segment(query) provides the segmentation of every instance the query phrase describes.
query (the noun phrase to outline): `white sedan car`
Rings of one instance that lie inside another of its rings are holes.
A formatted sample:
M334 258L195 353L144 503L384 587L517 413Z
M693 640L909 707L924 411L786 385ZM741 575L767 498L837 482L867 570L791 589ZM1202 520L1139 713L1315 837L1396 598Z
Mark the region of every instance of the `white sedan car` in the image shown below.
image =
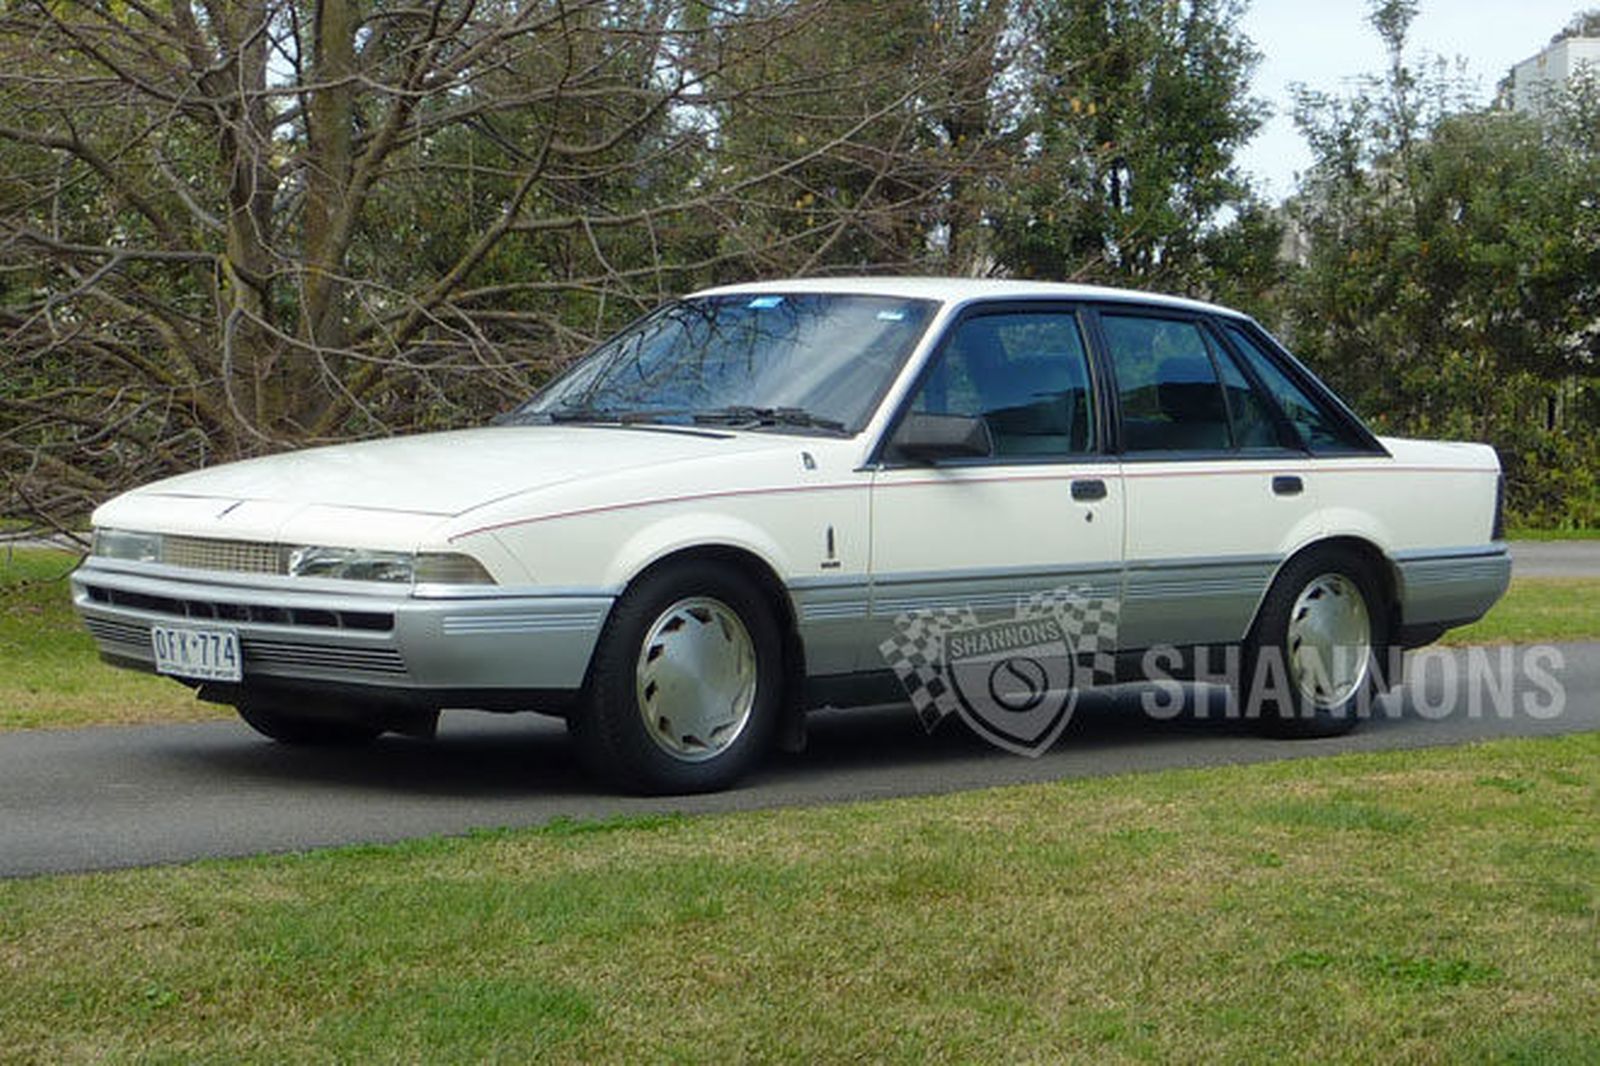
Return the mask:
M1072 687L1090 675L1011 661L983 687L941 657L963 646L991 668L1006 659L1006 637L950 639L988 617L1026 619L1022 604L1093 603L1095 658L1125 680L1156 663L1164 677L1223 661L1202 652L1233 650L1249 712L1280 734L1321 736L1350 727L1391 656L1481 616L1505 590L1511 566L1500 532L1501 477L1495 452L1483 445L1379 438L1250 318L1216 306L1141 293L1070 285L942 279L817 279L716 288L668 303L607 341L495 426L314 449L196 471L121 495L96 510L94 551L73 577L75 603L107 661L173 676L280 742L311 744L363 742L387 730L429 736L442 707L563 715L586 764L624 788L680 792L729 786L779 740L798 741L807 708L912 698L922 711L955 702L1017 712L1031 741L1062 716L1020 690ZM1038 648L1086 638L1049 624L1011 629Z

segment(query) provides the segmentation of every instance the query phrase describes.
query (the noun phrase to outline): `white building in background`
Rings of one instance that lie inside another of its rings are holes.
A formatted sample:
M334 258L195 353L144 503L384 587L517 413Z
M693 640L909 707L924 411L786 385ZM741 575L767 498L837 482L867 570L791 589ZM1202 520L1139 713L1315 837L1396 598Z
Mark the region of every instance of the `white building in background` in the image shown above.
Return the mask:
M1538 115L1544 111L1549 97L1562 88L1586 68L1595 76L1600 76L1600 37L1571 37L1555 42L1536 55L1513 66L1510 83L1511 106L1518 111Z

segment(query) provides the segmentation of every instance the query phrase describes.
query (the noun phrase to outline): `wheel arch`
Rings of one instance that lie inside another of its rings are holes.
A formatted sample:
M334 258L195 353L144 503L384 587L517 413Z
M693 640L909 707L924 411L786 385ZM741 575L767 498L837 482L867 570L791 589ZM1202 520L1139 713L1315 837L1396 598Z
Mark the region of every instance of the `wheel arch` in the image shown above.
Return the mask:
M1400 621L1400 581L1398 569L1388 555L1374 541L1350 534L1319 538L1302 546L1285 558L1277 565L1258 598L1247 633L1247 640L1255 637L1267 597L1286 569L1298 560L1315 553L1332 551L1349 553L1364 562L1378 583L1385 623L1386 638L1392 638L1397 631Z
M692 565L697 562L718 564L735 570L755 587L772 610L781 634L785 676L784 689L786 706L796 702L805 674L805 652L799 633L797 612L787 587L769 562L757 553L743 546L718 542L709 542L675 549L652 559L629 578L624 587L624 592L650 575L672 567Z
M580 758L589 769L626 789L652 793L689 793L729 787L759 760L783 728L792 699L793 612L777 572L750 550L715 542L701 542L661 554L630 575L608 613L586 671L581 693L567 722ZM757 644L786 659L755 691L755 703L738 713L746 715L736 735L703 757L686 761L653 736L641 715L641 696L636 687L641 650L635 639L649 632L652 616L660 623L659 606L701 594L715 596L750 625L749 612L763 607L772 614L758 622L766 634ZM707 573L701 590L696 592L695 567Z

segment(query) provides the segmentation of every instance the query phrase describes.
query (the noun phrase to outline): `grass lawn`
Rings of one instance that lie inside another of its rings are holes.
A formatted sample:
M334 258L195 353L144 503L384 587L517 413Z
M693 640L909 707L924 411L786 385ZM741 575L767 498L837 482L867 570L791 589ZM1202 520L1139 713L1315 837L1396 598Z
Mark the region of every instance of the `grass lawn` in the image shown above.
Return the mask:
M188 690L170 680L110 667L98 661L93 642L72 611L66 577L78 558L66 552L0 547L0 658L7 666L0 674L0 729L191 720L227 716L232 711L197 701Z
M665 817L169 868L0 883L0 1057L16 1061L652 1061L1130 1061L1595 1062L1600 1033L1600 734L1058 783L931 798L693 818Z
M1600 578L1515 578L1505 597L1479 622L1448 632L1442 642L1451 645L1543 642L1600 639Z
M1515 528L1507 532L1506 540L1552 541L1600 539L1600 529L1537 529Z

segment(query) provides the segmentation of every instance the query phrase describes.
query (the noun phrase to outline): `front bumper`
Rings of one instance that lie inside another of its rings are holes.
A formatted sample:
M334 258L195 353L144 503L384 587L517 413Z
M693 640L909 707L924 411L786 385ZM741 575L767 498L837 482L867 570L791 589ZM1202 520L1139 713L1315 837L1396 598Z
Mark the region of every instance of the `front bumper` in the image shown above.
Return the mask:
M245 686L352 691L380 700L503 708L517 704L520 694L573 692L580 687L614 595L582 590L431 594L298 579L175 570L169 567L105 563L91 558L71 576L74 604L104 657L121 665L154 669L150 626L178 622L204 626L226 626L239 631Z

